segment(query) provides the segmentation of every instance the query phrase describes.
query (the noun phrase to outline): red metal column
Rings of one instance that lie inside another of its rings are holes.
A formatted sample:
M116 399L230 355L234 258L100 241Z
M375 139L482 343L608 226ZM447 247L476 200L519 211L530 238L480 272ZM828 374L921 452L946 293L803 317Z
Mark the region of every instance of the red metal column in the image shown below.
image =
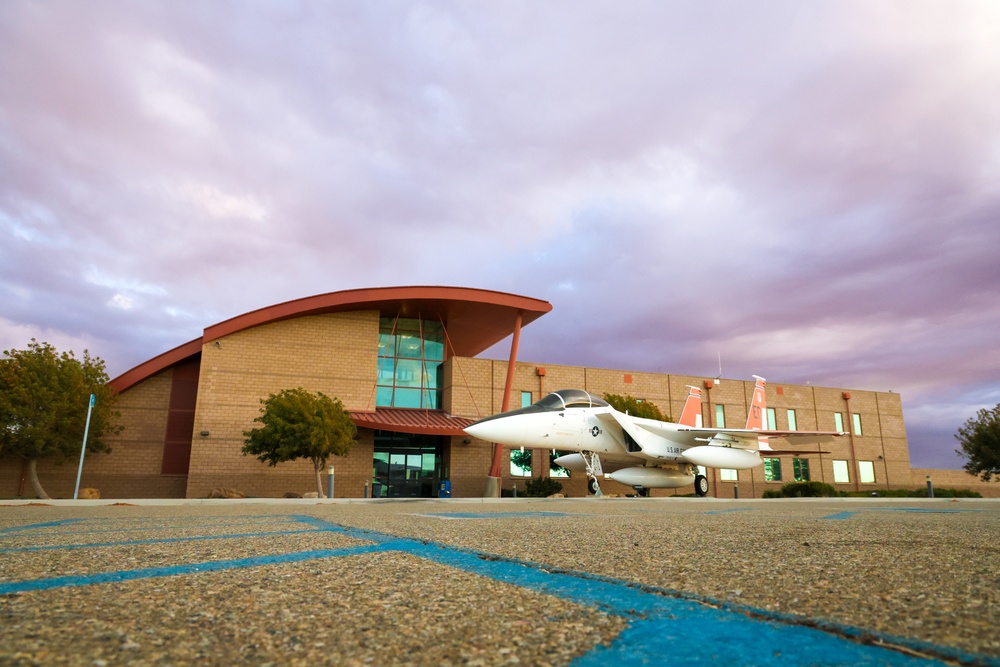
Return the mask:
M509 408L516 361L522 322L522 313L518 312L515 323L502 403L501 412L506 412ZM489 476L499 479L502 473L503 443L494 443L493 460Z

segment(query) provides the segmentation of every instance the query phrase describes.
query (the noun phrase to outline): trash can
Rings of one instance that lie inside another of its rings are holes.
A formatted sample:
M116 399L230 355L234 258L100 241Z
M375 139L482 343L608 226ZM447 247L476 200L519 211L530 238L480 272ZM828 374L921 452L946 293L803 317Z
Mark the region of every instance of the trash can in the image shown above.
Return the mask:
M449 480L444 480L440 482L439 491L439 498L451 498L451 484Z

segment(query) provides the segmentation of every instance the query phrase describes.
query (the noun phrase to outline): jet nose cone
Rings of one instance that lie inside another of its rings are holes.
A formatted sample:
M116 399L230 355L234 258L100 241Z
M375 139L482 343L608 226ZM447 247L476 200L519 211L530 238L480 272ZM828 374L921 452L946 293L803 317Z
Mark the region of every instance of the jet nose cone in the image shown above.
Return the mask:
M480 439L509 445L516 444L521 444L524 429L524 425L520 419L521 415L513 415L505 414L488 417L472 424L464 429L466 433Z
M490 427L488 422L484 424L481 420L470 425L464 429L465 433L477 438L485 440L490 440L490 434L494 431Z

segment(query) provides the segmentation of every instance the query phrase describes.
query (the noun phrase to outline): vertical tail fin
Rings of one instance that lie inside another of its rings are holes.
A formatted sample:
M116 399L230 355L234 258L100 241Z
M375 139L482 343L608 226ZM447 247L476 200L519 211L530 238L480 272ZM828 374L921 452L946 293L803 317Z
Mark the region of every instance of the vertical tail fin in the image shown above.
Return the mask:
M746 429L759 431L764 429L764 421L766 414L766 402L765 393L766 381L764 378L754 375L756 381L752 396L747 420ZM759 444L759 448L763 450L770 449L769 445L768 438L763 436L758 438Z
M682 425L699 428L702 426L702 391L700 388L688 385L689 393L682 410L681 416L677 423Z

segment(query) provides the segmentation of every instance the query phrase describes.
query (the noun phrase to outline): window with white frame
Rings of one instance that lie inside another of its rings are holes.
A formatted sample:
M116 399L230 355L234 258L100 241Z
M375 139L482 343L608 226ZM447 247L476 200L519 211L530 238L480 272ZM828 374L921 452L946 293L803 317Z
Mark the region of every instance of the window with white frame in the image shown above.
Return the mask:
M723 405L715 405L715 427L720 428L725 428L725 411Z
M794 409L787 409L788 430L792 431L797 430L797 426L796 413Z
M834 414L835 430L841 433L845 431L844 426L844 420L843 413L837 412Z
M767 430L777 430L776 421L776 412L774 408L767 408Z
M532 450L526 450L522 448L519 450L511 450L510 455L510 475L516 477L530 477L532 468Z
M738 481L738 471L734 469L719 469L721 481L725 481L734 482Z
M845 484L850 483L849 466L848 461L844 460L834 460L833 463L834 483L839 484Z
M858 413L852 413L853 429L854 435L858 436L862 436L862 428L861 415Z
M859 475L859 481L866 484L875 483L876 481L873 461L858 461Z

